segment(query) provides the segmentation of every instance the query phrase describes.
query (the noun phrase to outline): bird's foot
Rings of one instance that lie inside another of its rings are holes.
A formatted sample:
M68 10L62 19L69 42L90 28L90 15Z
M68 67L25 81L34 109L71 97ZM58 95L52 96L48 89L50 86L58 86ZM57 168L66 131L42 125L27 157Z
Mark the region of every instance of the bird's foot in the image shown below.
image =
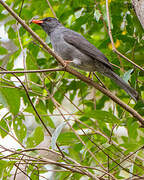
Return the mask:
M71 60L64 60L64 68L72 62Z

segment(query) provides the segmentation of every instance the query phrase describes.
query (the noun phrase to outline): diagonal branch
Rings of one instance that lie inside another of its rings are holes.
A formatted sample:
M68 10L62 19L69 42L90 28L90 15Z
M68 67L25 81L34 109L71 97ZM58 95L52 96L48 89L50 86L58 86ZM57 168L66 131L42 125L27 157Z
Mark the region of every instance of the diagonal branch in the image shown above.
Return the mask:
M49 6L54 17L57 18L57 17L53 9L53 8L50 3L49 0L46 0Z
M106 10L107 14L108 28L108 32L112 46L113 51L120 56L125 59L136 67L143 71L144 71L144 69L132 61L117 50L114 44L114 43L111 30L110 20L109 9L108 4L108 0L106 0Z
M107 90L96 83L90 79L86 77L77 71L73 69L68 66L65 67L65 63L64 60L53 51L52 50L35 32L33 32L31 28L15 13L4 1L0 0L0 2L5 8L27 31L47 50L47 52L50 54L63 66L64 66L66 71L71 74L75 76L89 85L97 89L110 98L115 102L118 104L127 111L135 118L140 122L143 127L144 125L144 118L137 112L114 95L108 90Z
M48 133L51 138L52 136L52 135L50 131L47 127L46 125L39 114L34 105L30 97L27 89L23 83L18 76L17 76L13 73L11 73L20 83L24 89L28 99L36 115L45 129ZM56 142L56 145L58 149L64 158L64 155L60 148L57 144ZM0 68L1 70L5 70L5 71L7 70L1 67Z

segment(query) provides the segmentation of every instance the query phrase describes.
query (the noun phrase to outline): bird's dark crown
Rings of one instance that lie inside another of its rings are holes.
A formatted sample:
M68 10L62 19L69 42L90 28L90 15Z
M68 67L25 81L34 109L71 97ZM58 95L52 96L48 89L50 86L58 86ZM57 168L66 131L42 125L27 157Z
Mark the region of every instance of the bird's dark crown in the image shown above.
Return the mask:
M41 20L43 22L38 25L42 25L40 26L49 34L55 30L58 26L62 26L60 22L55 18L51 17L46 17L48 18L45 18Z
M43 21L59 21L55 18L51 17L47 17L43 19L41 20Z

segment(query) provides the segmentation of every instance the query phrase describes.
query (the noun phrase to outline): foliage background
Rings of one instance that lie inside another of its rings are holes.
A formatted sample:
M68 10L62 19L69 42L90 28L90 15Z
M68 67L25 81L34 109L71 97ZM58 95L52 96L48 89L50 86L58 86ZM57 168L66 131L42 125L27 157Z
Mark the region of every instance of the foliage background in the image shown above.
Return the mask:
M64 162L69 165L74 164L74 162L62 159L60 155L54 153L58 151L56 147L56 141L65 156L78 163L82 166L88 166L85 169L81 167L83 171L87 171L102 179L112 179L99 170L105 170L110 173L117 179L138 178L144 174L144 155L143 150L144 138L143 140L144 131L136 120L131 115L100 92L90 87L70 74L65 72L53 72L49 73L21 74L17 75L26 86L30 97L42 120L46 125L52 134L52 139L48 134L35 113L31 105L21 84L11 74L1 75L0 88L0 106L1 110L0 133L3 139L10 134L19 145L19 149L14 149L1 145L0 176L3 179L11 179L18 178L18 172L24 171L28 179L63 179L92 179L82 173L76 173L73 166L69 169L62 169L59 164L49 166L53 169L53 173L47 175L48 169L47 164L52 164L47 161L46 165L33 162L34 156L39 163L40 156L43 163L43 158L51 159L60 163ZM131 85L138 90L142 100L144 97L144 73L113 52L108 34L105 1L81 0L51 0L49 1L59 20L62 23L67 27L80 33L106 55L111 63L116 65L114 69L123 79L130 82ZM33 40L29 33L13 19L5 9L0 4L0 19L1 29L9 37L5 40L1 34L0 59L1 57L0 65L4 67L8 70L39 69L58 68L56 60L43 50L41 46ZM143 67L144 52L143 48L144 44L143 30L137 18L129 0L113 0L109 2L112 33L116 48L125 55L137 64ZM53 15L49 7L47 0L27 0L23 1L17 0L6 0L7 4L28 23L34 17L39 15L39 19ZM98 74L108 89L118 96L121 100L128 104L144 117L144 105L141 99L136 103L122 90L113 82L109 79ZM51 46L49 38L43 30L38 26L34 24L28 25L42 38ZM30 148L39 148L53 149L53 155L40 151L35 151ZM24 154L15 152L30 149L29 152ZM98 170L87 168L95 166ZM87 72L79 71L87 76ZM5 157L5 152L9 153L9 156ZM98 80L93 77L95 82ZM25 156L29 154L29 158Z

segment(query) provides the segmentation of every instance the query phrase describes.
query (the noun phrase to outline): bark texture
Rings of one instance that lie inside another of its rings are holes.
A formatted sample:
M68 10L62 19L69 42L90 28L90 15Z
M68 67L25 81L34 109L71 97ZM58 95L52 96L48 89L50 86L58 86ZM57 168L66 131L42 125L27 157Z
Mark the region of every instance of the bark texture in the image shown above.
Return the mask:
M136 14L144 30L144 0L132 0L132 3L134 7Z

